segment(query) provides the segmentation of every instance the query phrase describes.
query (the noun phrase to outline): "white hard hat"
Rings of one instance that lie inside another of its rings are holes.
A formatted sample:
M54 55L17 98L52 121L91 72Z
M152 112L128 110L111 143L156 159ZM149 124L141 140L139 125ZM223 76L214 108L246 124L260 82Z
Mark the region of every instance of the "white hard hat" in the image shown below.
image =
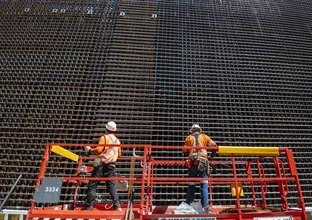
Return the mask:
M199 125L197 124L193 124L190 130L190 131L192 134L192 130L197 129L201 129Z
M115 122L111 121L109 122L105 125L105 126L107 130L115 132L117 130L117 126Z

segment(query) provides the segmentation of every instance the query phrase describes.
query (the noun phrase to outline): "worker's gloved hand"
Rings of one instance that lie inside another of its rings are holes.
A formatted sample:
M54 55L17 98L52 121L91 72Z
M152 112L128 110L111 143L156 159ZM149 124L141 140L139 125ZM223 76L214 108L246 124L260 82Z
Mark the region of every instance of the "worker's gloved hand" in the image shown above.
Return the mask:
M185 166L190 169L192 165L191 161L188 159L185 161Z
M85 146L84 148L86 152L89 152L91 149L91 147L89 146Z
M217 170L215 165L211 164L210 167L211 171L211 174L217 174Z

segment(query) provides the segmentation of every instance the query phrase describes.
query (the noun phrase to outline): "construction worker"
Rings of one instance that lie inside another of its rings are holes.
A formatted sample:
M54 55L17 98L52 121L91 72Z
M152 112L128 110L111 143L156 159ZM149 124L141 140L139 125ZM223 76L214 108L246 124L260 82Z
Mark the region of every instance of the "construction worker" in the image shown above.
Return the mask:
M208 157L208 153L206 149L183 149L184 156L188 157L185 164L188 168L188 177L192 178L193 177L204 178L208 178L209 166L208 159L212 158L216 155L216 151L212 151ZM185 142L185 146L208 147L216 147L216 144L210 137L203 133L201 127L197 124L193 124L190 130L190 135L186 137ZM208 186L208 182L209 181L205 180L200 181L201 191L201 204L204 209L204 212L209 213L209 207ZM195 193L196 181L189 181L188 186L186 197L186 203L190 205L190 203L194 201Z
M92 154L96 154L97 158L94 161L94 169L92 173L92 177L98 177L96 178L105 177L116 177L115 168L115 163L121 155L121 148L115 145L120 145L120 141L118 139L115 135L117 128L115 122L111 121L106 124L106 130L105 134L101 136L99 141L99 145L107 144L111 144L113 146L99 146L95 148L92 148L88 146L85 147L85 151ZM96 197L96 189L100 182L99 180L90 180L88 184L86 203L86 210L92 210ZM114 210L121 211L119 198L117 190L115 184L115 180L105 180L107 189L110 194L113 201L113 206Z

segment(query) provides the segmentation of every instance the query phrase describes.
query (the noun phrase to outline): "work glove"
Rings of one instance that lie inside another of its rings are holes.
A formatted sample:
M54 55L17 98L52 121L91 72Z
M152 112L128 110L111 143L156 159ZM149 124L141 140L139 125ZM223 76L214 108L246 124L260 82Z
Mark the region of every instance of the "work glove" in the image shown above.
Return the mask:
M211 174L217 174L217 170L215 165L211 164L210 163L210 167L211 171L210 169Z
M190 160L188 158L185 162L185 166L190 169L192 166L192 164Z
M86 152L89 152L91 149L91 147L89 146L85 146L84 148Z

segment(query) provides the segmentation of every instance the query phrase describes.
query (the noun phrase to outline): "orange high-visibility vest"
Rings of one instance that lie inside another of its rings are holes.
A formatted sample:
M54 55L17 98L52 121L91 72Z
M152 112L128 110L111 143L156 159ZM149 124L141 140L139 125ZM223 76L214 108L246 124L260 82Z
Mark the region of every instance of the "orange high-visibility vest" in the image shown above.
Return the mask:
M116 146L108 146L110 147L105 147L105 149L102 153L97 156L100 158L101 158L102 162L106 164L113 163L115 163L120 155L121 153L120 147ZM119 139L112 134L109 134L104 136L106 144L119 145L120 145L120 143ZM105 138L108 137L108 139ZM109 140L111 141L106 141Z
M185 140L185 146L196 146L211 147L216 145L214 141L208 136L204 134L199 134L195 135L189 135ZM187 149L183 149L183 152L188 153L190 158L194 157L195 156L199 156L207 158L207 150L205 149L193 149L191 150Z

